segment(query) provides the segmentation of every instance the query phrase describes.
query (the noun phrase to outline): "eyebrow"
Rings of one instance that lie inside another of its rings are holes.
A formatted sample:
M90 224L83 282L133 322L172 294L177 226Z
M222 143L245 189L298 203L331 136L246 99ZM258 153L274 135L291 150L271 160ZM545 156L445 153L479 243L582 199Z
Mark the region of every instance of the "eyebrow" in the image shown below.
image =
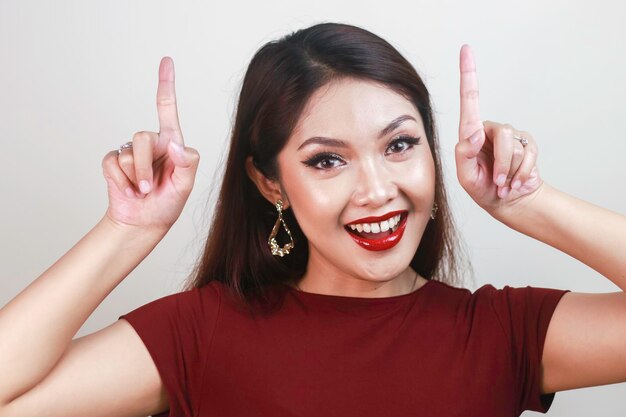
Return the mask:
M304 147L313 144L317 144L337 147L344 148L348 145L343 141L339 139L324 137L315 136L317 137L312 137L306 140L299 146L297 150L299 150ZM380 139L396 129L406 120L411 120L416 121L415 117L408 115L403 115L398 117L392 121L384 128L380 132L377 139Z

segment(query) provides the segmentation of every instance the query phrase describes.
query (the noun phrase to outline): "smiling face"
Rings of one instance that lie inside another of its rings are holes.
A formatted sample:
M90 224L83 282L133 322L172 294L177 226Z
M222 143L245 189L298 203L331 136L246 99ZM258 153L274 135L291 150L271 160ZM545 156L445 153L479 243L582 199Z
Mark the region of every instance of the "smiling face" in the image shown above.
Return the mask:
M318 293L361 296L388 296L406 292L413 286L415 274L408 266L415 253L430 217L435 191L435 167L420 115L412 103L388 87L372 82L347 78L327 84L313 94L289 140L278 156L279 181L280 187L302 230L308 239L309 257L306 274L299 283L301 290Z

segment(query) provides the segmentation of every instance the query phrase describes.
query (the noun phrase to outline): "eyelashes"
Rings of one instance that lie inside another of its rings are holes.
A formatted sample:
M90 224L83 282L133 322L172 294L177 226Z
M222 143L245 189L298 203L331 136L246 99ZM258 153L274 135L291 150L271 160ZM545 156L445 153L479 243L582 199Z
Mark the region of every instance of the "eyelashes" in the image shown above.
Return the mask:
M341 156L332 153L324 152L315 155L307 160L303 161L304 164L310 167L317 169L324 170L333 168L341 164L336 163L329 163L329 161L342 161Z
M414 137L406 135L401 135L390 142L387 150L399 144L405 143L405 147L400 149L396 152L392 153L401 153L407 150L420 143L421 137Z
M338 154L331 152L320 152L302 162L307 166L319 170L328 170L343 165L343 158ZM387 147L385 154L387 155L402 154L413 148L415 146L419 145L421 141L421 137L415 137L407 135L401 135L392 140Z

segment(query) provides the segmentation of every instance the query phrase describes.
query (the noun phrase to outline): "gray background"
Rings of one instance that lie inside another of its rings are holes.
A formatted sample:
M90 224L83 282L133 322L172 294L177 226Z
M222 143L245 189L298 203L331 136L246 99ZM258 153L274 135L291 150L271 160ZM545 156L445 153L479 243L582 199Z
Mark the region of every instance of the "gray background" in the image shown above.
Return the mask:
M384 1L244 2L142 1L0 1L0 219L0 253L3 269L0 281L0 305L4 305L79 240L103 216L107 201L100 163L105 153L131 138L136 130L158 130L155 103L158 61L165 54L175 58L180 119L187 144L198 149L202 157L195 188L179 221L152 254L101 304L77 335L88 334L109 324L121 314L164 295L178 291L198 255L212 208L212 190L217 182L241 80L251 56L264 43L289 32L325 20L361 25L391 42L415 65L430 89L435 106L447 182L456 219L470 251L477 279L466 286L473 290L484 284L563 288L584 292L607 292L620 290L610 281L566 255L505 227L481 210L457 184L453 157L458 125L458 53L463 42L472 45L476 55L481 94L481 117L532 132L540 147L539 166L544 180L557 188L620 213L626 212L621 161L626 151L623 131L626 61L626 4L621 1L472 1ZM559 392L549 416L623 416L626 409L626 384Z

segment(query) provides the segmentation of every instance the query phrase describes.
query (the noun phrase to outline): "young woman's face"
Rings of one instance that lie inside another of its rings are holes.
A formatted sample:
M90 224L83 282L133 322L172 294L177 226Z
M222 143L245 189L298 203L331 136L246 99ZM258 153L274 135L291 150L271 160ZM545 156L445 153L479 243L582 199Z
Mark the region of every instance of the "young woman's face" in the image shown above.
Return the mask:
M417 248L429 219L434 200L435 180L434 163L420 115L412 103L386 86L371 82L352 79L343 79L322 87L311 97L296 128L278 157L281 188L298 222L309 242L309 263L304 280L324 281L327 289L342 291L378 288L397 277L409 274L407 268Z

